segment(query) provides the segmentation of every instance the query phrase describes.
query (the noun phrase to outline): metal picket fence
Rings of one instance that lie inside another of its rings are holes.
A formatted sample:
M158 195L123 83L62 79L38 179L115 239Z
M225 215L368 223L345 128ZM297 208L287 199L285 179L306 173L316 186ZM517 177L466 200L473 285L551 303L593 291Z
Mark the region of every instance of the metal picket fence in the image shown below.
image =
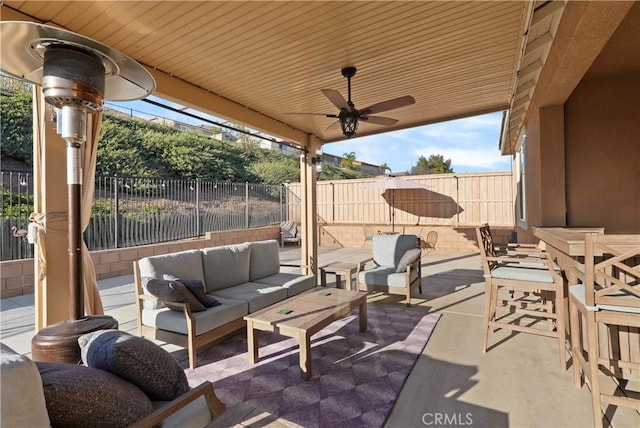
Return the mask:
M97 177L91 219L84 236L90 250L100 250L136 246L176 240L200 236L209 231L220 231L249 228L277 224L286 219L285 200L282 186L250 183L208 182L197 180L175 180L156 178L128 177ZM3 209L1 222L2 242L0 249L0 260L10 260L33 257L33 247L22 234L29 222L29 215L33 210L33 188L32 177L30 173L0 172L2 183L0 203Z

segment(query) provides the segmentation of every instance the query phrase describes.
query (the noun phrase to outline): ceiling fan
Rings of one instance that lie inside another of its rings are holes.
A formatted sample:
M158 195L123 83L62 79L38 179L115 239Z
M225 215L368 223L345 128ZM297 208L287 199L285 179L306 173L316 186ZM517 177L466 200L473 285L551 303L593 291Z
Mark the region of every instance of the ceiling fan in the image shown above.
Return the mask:
M290 113L295 114L321 115L331 118L337 118L338 120L329 126L326 130L336 129L339 125L344 135L349 138L356 134L360 120L370 123L385 126L391 126L397 123L397 119L379 116L371 116L371 115L410 105L415 103L415 99L409 95L380 102L360 110L356 109L354 104L351 99L351 79L356 73L356 67L346 67L341 70L342 75L348 79L348 101L343 97L339 91L330 89L322 89L323 94L340 110L338 114L310 113Z

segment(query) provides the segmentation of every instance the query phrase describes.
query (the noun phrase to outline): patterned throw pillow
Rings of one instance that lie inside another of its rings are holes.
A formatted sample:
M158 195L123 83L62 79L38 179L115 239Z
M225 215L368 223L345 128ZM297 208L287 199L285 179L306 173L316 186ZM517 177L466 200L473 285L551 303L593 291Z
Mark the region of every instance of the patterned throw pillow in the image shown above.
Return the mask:
M108 372L75 364L44 362L35 362L41 377L47 410L52 427L86 427L97 428L126 427L145 417L154 410L150 399L135 385Z
M172 305L172 303L188 303L192 312L198 312L205 311L206 307L180 282L154 278L143 278L143 282L145 287L148 292L159 299L168 308L176 311L183 312L182 306Z
M186 375L172 355L151 341L117 330L101 330L81 336L78 340L81 350L82 361L87 366L107 371L136 385L153 400L170 401L190 390Z
M164 274L163 277L164 280L176 281L182 283L198 300L201 303L207 308L217 306L221 304L218 300L206 294L204 284L199 280L192 280L182 279L169 274Z
M396 269L396 273L406 272L408 266L414 263L420 259L421 255L421 250L418 248L407 250L401 258Z

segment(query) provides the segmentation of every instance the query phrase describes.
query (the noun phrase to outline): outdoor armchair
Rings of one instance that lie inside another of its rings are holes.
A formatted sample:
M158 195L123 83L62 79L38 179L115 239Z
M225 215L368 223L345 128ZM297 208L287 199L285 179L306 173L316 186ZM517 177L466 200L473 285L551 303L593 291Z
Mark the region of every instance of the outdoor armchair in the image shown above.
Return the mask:
M295 222L291 221L285 221L280 224L281 232L280 231L281 237L281 246L288 242L292 242L297 243L299 246L301 238L297 232L297 226Z
M380 291L390 294L397 294L406 296L406 304L410 305L412 290L417 287L422 294L421 279L421 251L418 237L414 235L388 235L383 234L373 236L373 257L360 265L357 274L357 288L361 291ZM369 262L373 261L373 267Z

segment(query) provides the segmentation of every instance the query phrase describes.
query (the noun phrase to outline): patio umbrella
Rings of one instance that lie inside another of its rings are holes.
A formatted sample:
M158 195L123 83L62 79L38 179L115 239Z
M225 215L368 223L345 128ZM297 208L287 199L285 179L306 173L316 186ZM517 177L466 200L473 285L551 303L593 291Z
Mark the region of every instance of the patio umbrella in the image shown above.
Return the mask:
M392 191L392 232L394 232L395 226L395 189L429 189L431 186L426 185L412 181L405 180L397 177L390 177L375 181L363 184L361 187L367 189L382 189L383 191L390 190Z

